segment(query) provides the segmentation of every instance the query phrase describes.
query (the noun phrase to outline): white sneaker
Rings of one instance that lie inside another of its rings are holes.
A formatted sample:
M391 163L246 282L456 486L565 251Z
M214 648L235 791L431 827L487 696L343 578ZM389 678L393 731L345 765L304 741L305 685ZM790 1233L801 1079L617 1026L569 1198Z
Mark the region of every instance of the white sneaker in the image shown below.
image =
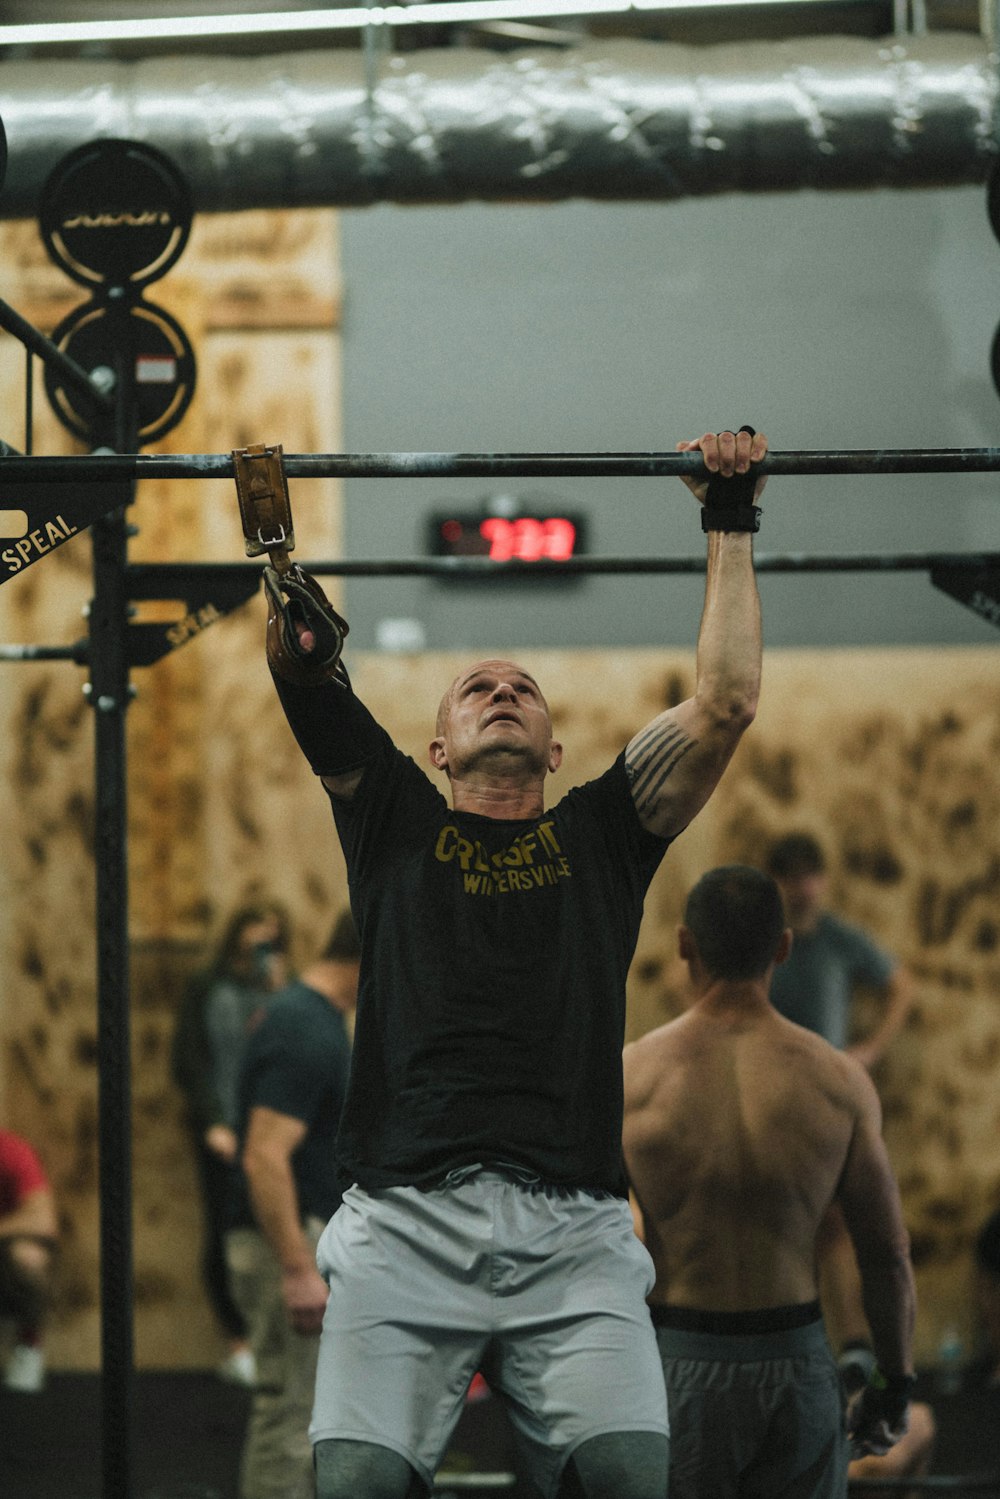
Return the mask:
M45 1360L42 1348L35 1346L16 1344L7 1365L3 1379L4 1389L26 1393L39 1393L45 1386Z
M219 1366L217 1372L219 1378L226 1382L251 1388L256 1384L256 1364L253 1352L248 1348L233 1351Z

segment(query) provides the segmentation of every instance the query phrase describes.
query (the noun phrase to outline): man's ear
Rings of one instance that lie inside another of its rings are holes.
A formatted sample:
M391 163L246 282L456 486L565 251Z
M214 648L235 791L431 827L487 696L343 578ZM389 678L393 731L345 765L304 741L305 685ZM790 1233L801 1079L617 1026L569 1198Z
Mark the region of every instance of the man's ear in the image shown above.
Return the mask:
M696 952L692 935L689 929L682 924L678 929L677 939L679 956L686 962L691 962Z
M793 933L791 928L785 928L782 934L775 951L774 960L775 965L779 965L785 962L789 956L793 943Z
M428 753L431 765L438 771L447 771L448 766L446 749L444 739L437 737L430 742Z
M562 761L563 753L563 747L561 743L552 740L550 746L548 766L550 772L555 772L559 767Z

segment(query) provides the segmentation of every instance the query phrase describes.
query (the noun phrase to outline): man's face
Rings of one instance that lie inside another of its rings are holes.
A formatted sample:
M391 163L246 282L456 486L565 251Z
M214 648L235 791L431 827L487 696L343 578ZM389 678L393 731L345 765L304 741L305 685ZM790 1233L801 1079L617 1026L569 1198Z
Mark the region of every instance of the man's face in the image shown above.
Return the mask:
M827 878L825 871L805 871L778 878L777 882L781 891L787 918L793 929L807 927L818 917L823 907L826 892Z
M431 746L432 764L453 776L477 767L509 774L522 767L536 774L557 768L562 748L553 742L548 707L536 682L523 668L506 661L484 661L459 675L446 693L439 710L436 737Z

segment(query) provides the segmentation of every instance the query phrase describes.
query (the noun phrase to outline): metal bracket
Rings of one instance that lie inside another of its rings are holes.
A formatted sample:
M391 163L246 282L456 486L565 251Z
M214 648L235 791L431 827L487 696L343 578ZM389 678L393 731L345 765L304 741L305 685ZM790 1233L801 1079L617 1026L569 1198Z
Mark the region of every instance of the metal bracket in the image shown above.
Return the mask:
M130 600L152 600L181 599L186 606L186 614L171 622L144 622L129 624L127 634L127 658L130 666L149 666L200 635L209 627L251 599L261 586L261 573L256 567L183 563L135 564L126 567L126 589Z
M980 567L956 567L952 566L934 567L930 568L930 579L935 586L995 626L1000 629L1000 556L989 559L984 558Z
M132 503L135 485L128 478L108 482L62 482L24 483L0 481L0 584L5 582L102 517Z

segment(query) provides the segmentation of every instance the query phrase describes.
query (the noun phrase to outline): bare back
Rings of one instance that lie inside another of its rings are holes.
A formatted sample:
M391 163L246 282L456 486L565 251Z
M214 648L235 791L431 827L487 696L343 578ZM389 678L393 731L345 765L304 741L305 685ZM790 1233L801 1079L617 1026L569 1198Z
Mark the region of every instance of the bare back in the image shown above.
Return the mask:
M626 1048L624 1151L631 1182L643 1214L646 1242L658 1272L652 1300L719 1311L750 1310L810 1301L816 1297L815 1240L818 1225L832 1199L840 1196L856 1227L862 1199L876 1178L878 1200L888 1164L881 1141L879 1105L870 1081L857 1062L779 1016L766 1001L750 1005L712 1005L703 1000L683 1016Z

